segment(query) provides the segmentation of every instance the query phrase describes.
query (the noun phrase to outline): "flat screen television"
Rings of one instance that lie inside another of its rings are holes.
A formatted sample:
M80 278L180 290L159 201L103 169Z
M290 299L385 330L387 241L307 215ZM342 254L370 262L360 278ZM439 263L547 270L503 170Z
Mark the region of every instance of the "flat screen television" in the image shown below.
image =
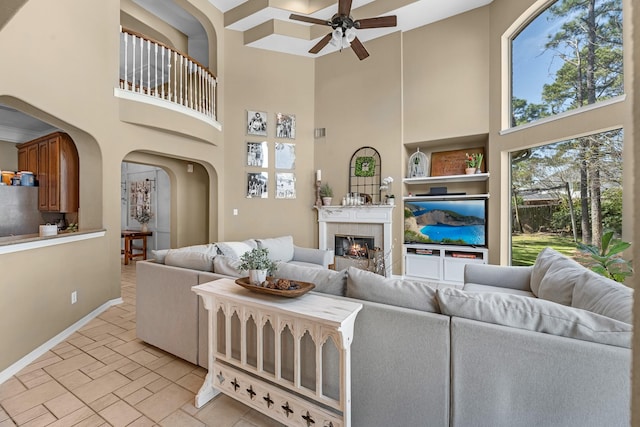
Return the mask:
M466 199L464 200L430 200L405 202L405 222L404 239L405 243L422 243L485 247L487 243L487 227L486 223L487 199Z

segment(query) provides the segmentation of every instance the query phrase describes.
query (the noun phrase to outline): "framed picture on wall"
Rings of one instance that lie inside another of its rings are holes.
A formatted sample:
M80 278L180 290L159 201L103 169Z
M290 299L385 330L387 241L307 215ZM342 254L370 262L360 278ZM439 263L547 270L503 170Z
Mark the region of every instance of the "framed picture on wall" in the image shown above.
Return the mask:
M295 174L291 173L276 173L276 199L296 199Z
M482 154L484 157L484 147L471 148L431 153L431 176L446 176L461 175L465 174L467 154ZM486 171L486 166L482 164L481 168Z
M295 169L295 144L285 143L281 143L275 142L275 169Z
M267 113L259 111L251 110L247 110L247 123L246 121L247 133L248 135L252 135L267 136Z
M282 138L295 139L296 127L296 122L295 115L283 113L276 113L276 138Z
M267 168L268 166L268 143L265 141L261 142L247 142L247 161L246 165L254 167Z
M256 173L247 173L247 198L268 198L268 172L258 172Z

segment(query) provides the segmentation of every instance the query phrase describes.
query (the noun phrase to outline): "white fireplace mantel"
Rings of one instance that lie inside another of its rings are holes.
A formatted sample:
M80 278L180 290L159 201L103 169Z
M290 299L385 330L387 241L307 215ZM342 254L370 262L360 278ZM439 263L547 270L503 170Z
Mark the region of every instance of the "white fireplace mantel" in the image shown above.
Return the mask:
M329 242L328 225L331 223L354 224L377 224L382 225L383 231L382 242L381 246L384 252L386 268L386 275L391 277L392 255L392 237L392 214L395 206L391 205L363 205L361 206L327 206L315 207L318 211L319 235L319 248L325 250L334 250L333 242Z

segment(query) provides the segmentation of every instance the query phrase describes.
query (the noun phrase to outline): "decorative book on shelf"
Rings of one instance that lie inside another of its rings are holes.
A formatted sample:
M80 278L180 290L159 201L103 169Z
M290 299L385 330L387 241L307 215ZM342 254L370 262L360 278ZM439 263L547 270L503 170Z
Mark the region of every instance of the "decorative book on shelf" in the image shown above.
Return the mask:
M415 249L415 253L417 254L426 255L432 255L433 253L434 252L430 249L421 249L417 248L419 249Z
M457 258L477 259L477 255L473 253L467 253L457 252L453 252L452 255L452 257Z

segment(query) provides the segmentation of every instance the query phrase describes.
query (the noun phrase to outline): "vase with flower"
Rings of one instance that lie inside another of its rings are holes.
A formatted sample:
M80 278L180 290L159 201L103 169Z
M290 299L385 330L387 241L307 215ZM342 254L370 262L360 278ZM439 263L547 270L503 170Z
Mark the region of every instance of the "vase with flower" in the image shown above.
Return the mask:
M395 203L395 197L391 192L391 188L393 180L394 179L390 176L385 178L381 181L380 189L381 193L383 191L387 191L387 194L385 198L386 202L386 204L390 205L394 205Z
M148 224L150 221L153 215L148 209L142 209L135 217L136 221L138 221L141 225L141 231L143 232L147 232L148 230Z
M465 161L466 165L465 174L474 174L481 170L481 165L484 157L482 153L471 153L473 154L466 153L466 157Z

